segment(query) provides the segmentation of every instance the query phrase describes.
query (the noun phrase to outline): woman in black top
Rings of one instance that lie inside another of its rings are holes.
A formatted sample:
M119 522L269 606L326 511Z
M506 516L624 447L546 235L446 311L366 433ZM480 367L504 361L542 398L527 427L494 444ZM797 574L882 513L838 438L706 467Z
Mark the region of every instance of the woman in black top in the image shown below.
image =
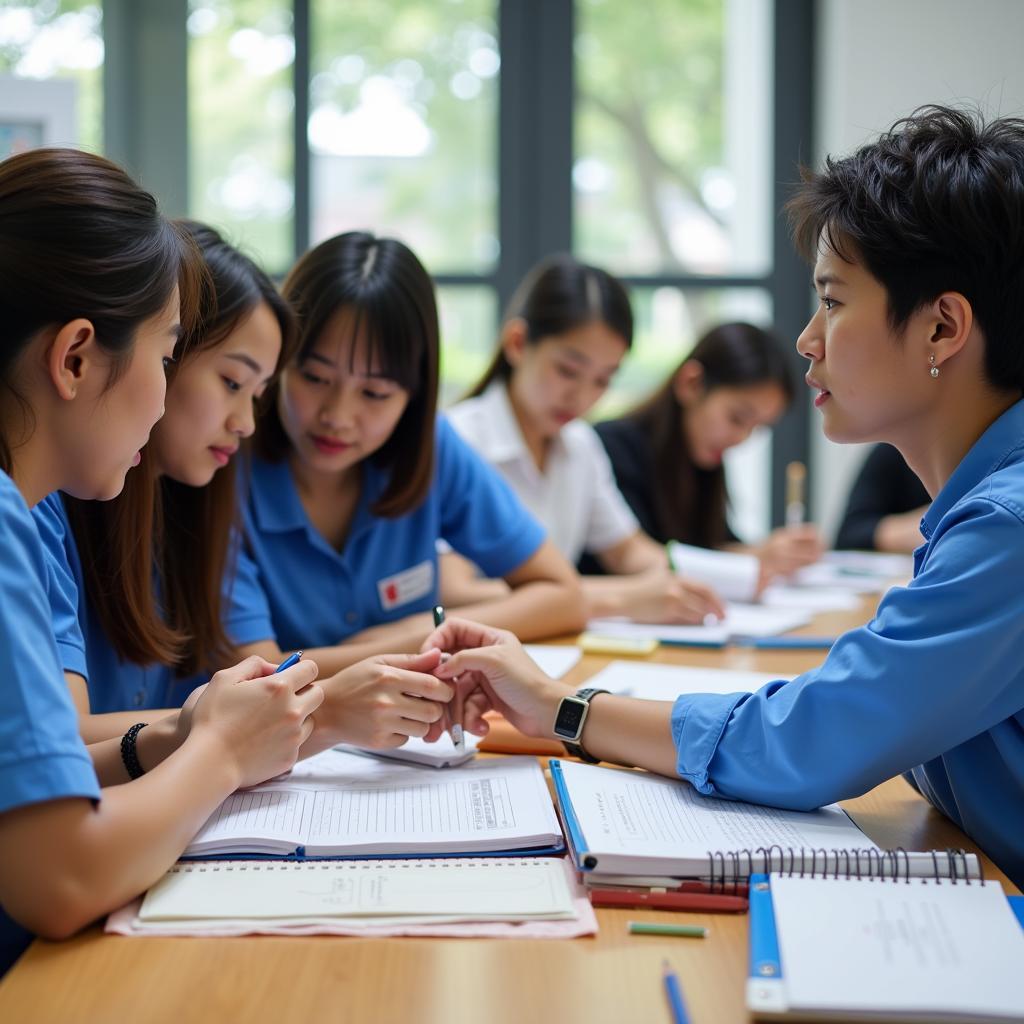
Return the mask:
M838 532L836 547L842 549L877 550L895 552L911 552L924 541L918 525L930 502L928 493L918 477L908 466L898 450L887 444L879 444L869 453L852 488L843 520Z
M755 427L775 423L793 399L793 384L782 344L767 332L746 323L729 323L716 327L703 336L686 359L652 397L624 417L598 424L596 428L610 458L618 485L645 532L661 542L673 540L710 548L721 548L737 541L727 525L728 498L722 457L725 451L747 439ZM817 528L806 525L775 530L755 551L761 559L764 577L788 573L819 558L823 548Z

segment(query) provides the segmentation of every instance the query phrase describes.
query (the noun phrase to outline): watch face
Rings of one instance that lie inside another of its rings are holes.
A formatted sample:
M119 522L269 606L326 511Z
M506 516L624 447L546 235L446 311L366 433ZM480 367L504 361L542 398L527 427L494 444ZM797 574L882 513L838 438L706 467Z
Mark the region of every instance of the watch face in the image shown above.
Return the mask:
M587 708L587 702L573 698L565 698L561 702L554 726L554 731L556 735L573 740L577 739Z

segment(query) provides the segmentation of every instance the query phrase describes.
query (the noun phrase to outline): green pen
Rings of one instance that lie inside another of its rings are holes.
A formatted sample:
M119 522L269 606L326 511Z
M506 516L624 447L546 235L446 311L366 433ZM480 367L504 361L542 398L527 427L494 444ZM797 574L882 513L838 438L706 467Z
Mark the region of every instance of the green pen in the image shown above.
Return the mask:
M665 936L705 938L709 933L709 929L704 926L694 925L685 925L665 924L632 921L628 923L628 933Z

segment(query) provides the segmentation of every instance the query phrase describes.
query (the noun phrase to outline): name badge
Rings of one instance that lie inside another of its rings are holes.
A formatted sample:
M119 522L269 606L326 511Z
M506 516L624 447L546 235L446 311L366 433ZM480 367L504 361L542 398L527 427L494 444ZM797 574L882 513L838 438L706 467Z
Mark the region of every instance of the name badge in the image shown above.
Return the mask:
M381 605L386 612L433 593L434 585L434 563L430 559L379 581L377 585Z

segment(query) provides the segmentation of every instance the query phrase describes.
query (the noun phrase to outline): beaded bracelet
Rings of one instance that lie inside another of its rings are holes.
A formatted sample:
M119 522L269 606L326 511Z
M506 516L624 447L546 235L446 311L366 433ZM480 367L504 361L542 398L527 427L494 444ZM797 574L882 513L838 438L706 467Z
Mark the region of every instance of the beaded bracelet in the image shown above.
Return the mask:
M121 739L120 749L123 763L130 779L134 780L142 776L145 772L138 758L136 743L138 734L148 723L143 722L132 725Z

